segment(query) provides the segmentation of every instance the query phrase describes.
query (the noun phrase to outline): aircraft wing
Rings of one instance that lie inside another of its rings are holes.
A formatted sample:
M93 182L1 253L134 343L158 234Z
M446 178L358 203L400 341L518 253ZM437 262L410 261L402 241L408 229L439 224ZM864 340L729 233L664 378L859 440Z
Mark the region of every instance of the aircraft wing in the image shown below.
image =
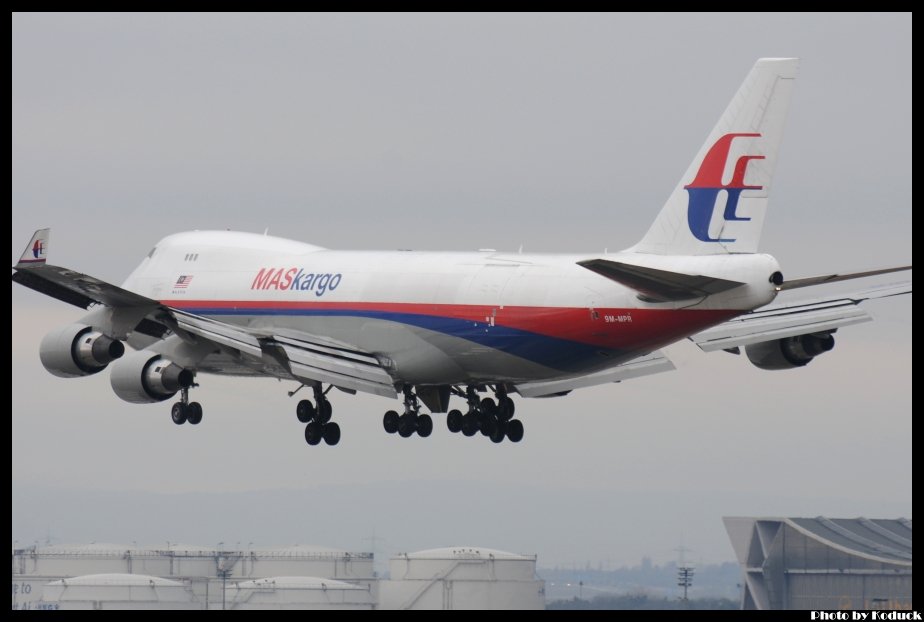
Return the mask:
M250 332L246 328L211 319L170 307L120 287L70 269L54 266L41 261L19 261L12 276L13 281L44 294L85 309L97 304L112 308L111 321L123 327L117 333L139 332L162 340L172 332L187 340L205 339L246 365L248 356L260 361L267 357L291 372L292 378L307 383L322 382L351 391L361 391L394 398L397 394L392 377L372 354L330 342L325 337L306 334L267 335ZM46 229L42 241L48 242Z
M360 391L393 398L397 395L393 378L372 354L348 347L332 345L324 337L298 333L297 337L289 335L258 336L240 327L172 308L164 308L175 321L178 329L206 339L229 349L259 358L268 356L289 370L294 377L303 381L327 383L352 391Z
M831 331L838 328L872 320L871 316L857 305L866 300L906 294L912 291L911 282L904 282L831 298L806 301L796 301L753 311L691 336L691 340L704 351L731 350L742 346L800 335Z
M566 393L576 389L613 382L618 382L637 377L673 370L676 366L660 351L656 351L613 368L591 374L566 379L543 382L528 382L515 385L516 390L522 397L550 397Z

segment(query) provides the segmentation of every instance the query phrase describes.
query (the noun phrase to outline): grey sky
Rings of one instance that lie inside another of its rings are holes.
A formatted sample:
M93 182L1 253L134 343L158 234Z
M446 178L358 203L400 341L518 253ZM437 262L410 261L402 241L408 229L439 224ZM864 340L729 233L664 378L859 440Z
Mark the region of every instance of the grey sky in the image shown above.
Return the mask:
M37 227L53 226L52 261L119 283L159 238L182 229L227 228L269 232L334 248L505 249L588 251L628 247L642 235L754 61L759 56L800 56L802 60L761 247L779 258L788 277L903 263L911 260L911 15L583 15L579 16L191 15L17 15L12 16L12 262ZM360 549L374 526L389 550L464 543L537 552L543 564L590 560L670 559L681 538L707 562L734 558L719 519L728 514L911 515L911 297L869 305L878 321L839 332L837 349L799 372L763 373L736 356L700 353L686 342L674 349L678 372L579 392L560 400L519 400L527 438L518 447L448 434L441 419L429 440L390 437L381 430L381 413L393 403L376 397L335 395L335 414L344 436L338 448L306 447L285 382L204 378L196 396L206 408L199 428L173 426L166 405L132 406L113 396L107 375L64 381L44 373L36 353L41 335L80 316L76 308L12 287L12 422L13 538L26 542L50 532L66 540L104 540L127 533L118 516L82 508L82 522L47 510L56 490L146 493L222 493L285 488L304 500L307 516L268 533L219 512L214 520L214 541L313 542L311 512L347 517L342 530L316 531L329 545ZM406 520L374 495L341 495L320 510L314 488L341 485L350 490L377 485L421 490L403 499ZM180 540L205 534L186 529L182 515L175 524L138 522L139 538ZM442 512L436 500L476 490L480 482L492 495ZM199 498L197 512L215 511Z

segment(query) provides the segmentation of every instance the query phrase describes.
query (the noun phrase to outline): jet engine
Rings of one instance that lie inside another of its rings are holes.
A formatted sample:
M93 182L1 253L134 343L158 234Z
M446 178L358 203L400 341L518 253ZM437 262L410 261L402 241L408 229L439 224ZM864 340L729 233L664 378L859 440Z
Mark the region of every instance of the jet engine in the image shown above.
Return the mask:
M39 355L43 366L53 375L66 378L92 375L105 369L109 363L121 357L125 350L122 342L111 338L87 325L75 323L48 333L41 342Z
M772 370L790 369L805 366L820 354L830 351L834 347L835 341L833 336L830 332L801 335L745 346L746 353L751 363L761 369Z
M194 377L193 373L159 354L144 349L126 357L113 366L110 377L112 387L117 396L130 403L153 403L167 400L181 389L190 387L193 383Z

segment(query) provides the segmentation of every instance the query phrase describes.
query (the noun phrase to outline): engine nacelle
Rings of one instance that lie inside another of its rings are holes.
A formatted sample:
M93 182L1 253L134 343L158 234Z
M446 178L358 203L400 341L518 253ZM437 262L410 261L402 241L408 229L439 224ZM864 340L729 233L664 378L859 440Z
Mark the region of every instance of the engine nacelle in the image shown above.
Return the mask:
M835 342L832 333L813 333L745 346L747 355L752 364L762 369L771 370L791 369L804 366L813 360L818 355L833 349Z
M193 384L194 377L193 373L159 354L143 350L126 357L113 366L110 378L112 387L117 396L130 403L152 403L167 400L182 388L187 388Z
M121 357L125 350L122 342L111 338L87 325L81 324L72 324L46 334L41 343L39 355L43 366L53 375L66 378L92 375L105 369L109 363Z

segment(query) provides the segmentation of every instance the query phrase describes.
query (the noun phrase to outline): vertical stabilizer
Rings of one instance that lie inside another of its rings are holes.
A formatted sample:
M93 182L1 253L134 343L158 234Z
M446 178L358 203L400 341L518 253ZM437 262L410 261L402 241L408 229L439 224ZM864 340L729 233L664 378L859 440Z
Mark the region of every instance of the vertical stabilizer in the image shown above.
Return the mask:
M758 60L672 193L644 238L630 250L641 253L691 255L756 252L766 212L771 183L798 64L795 58L764 58Z

